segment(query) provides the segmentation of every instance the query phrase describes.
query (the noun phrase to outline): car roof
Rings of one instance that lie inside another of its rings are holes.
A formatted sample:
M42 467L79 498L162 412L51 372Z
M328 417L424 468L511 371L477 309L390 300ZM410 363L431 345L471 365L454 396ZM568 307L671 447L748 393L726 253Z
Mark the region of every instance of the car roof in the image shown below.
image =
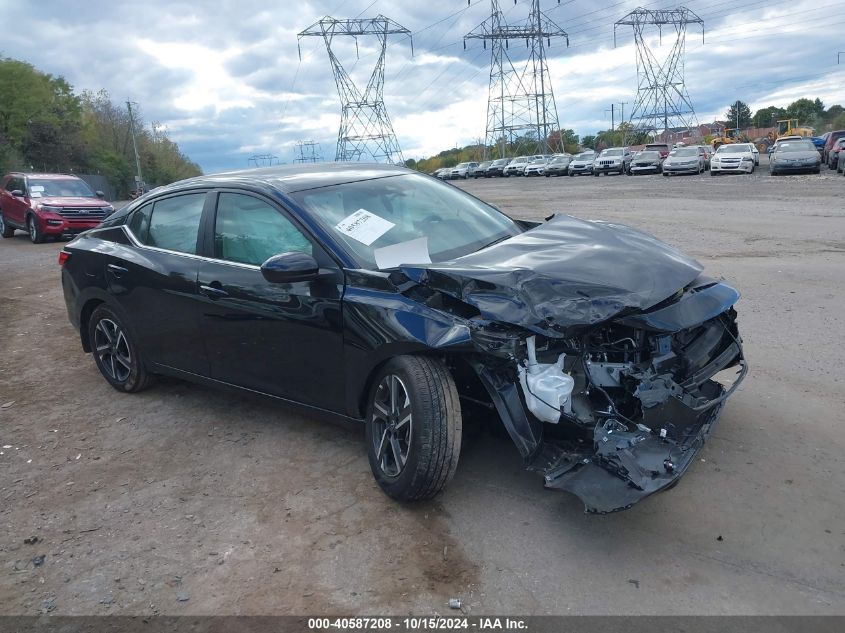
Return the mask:
M401 166L373 163L344 162L285 165L232 171L200 176L176 182L161 188L161 191L180 189L186 186L223 186L235 184L265 184L283 192L288 193L358 181L401 175L419 173Z
M81 179L77 176L72 174L40 173L11 172L10 172L8 175L12 176L21 177L43 179L66 179L70 178L77 179Z

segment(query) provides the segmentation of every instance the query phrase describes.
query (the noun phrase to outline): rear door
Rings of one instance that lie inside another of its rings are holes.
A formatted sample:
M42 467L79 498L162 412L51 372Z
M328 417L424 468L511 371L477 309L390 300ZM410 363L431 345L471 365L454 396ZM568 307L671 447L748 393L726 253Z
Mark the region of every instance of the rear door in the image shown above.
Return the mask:
M338 412L344 411L343 349L341 301L344 287L342 271L324 249L283 209L274 202L260 196L244 192L219 191L214 221L207 224L206 259L200 264L199 285L203 297L200 317L213 379ZM276 284L265 281L259 266L270 257L288 251L306 252L315 258L324 274L316 281Z
M127 227L132 236L133 245L116 248L105 260L105 273L109 291L126 311L138 338L141 349L147 359L162 366L207 376L208 365L199 325L199 299L197 277L200 259L197 253L199 231L208 195L206 191L195 191L158 199L135 210L129 220Z

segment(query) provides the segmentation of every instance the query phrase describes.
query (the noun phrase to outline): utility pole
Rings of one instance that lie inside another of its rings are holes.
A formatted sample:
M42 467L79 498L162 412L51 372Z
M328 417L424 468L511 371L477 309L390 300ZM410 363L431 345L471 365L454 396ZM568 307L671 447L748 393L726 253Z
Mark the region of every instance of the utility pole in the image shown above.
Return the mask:
M841 51L843 52L838 52L837 57L837 64L841 63L840 62L840 59L842 55L845 55L845 51Z
M735 106L736 113L735 111L736 117L736 121L737 135L739 132L739 108L740 102L738 99Z
M142 177L139 154L137 147L136 135L133 111L132 110L132 102L128 100L126 101L129 117L130 125L130 129L132 137L134 154L136 165L136 190L143 190L144 186Z
M622 122L624 122L624 106L629 102L617 102L619 103L621 107L620 120Z
M611 131L613 132L615 129L615 104L611 103L611 109L607 110L606 108L605 113L605 114L609 112L611 113Z

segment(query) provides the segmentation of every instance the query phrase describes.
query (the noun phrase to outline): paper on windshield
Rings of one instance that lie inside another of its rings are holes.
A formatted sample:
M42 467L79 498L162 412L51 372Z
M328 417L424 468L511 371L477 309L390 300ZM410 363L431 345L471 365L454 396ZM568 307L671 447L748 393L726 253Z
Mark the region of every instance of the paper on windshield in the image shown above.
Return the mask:
M359 209L339 222L334 228L340 233L365 245L369 246L388 231L396 225L364 209Z
M44 192L44 186L40 185L33 185L29 188L31 192Z
M416 264L431 263L430 255L428 250L427 241L427 236L399 243L374 250L374 255L377 267L380 269L392 268L404 264Z

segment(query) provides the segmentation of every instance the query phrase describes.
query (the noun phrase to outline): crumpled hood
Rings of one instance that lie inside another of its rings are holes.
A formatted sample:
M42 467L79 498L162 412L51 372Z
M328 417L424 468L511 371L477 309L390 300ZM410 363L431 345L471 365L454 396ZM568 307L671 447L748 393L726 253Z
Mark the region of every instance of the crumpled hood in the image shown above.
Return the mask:
M558 215L547 222L500 243L451 261L420 265L404 265L399 267L405 275L416 282L455 297L477 308L484 319L515 324L537 332L557 336L566 335L569 328L599 323L627 309L647 309L670 297L696 279L702 271L701 264L654 237L624 225L582 220L564 215Z

